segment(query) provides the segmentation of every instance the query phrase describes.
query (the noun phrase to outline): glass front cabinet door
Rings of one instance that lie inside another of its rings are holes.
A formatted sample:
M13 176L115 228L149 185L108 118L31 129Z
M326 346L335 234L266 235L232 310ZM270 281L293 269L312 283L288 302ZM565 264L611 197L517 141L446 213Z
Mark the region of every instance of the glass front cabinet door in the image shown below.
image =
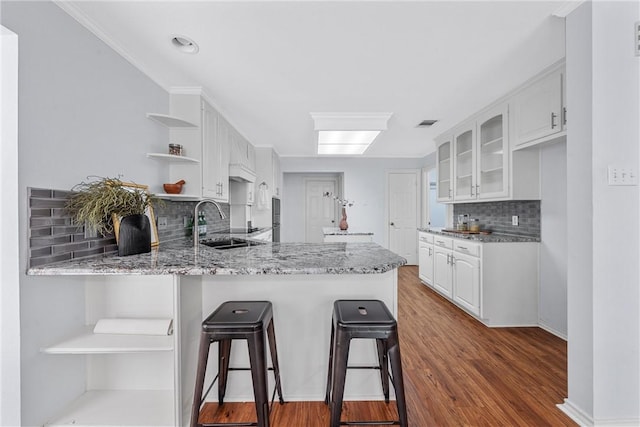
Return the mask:
M453 200L453 190L452 185L453 165L451 158L452 144L451 139L449 139L439 145L437 149L437 202L449 202Z
M508 172L509 148L507 140L508 107L506 105L490 111L478 118L477 122L477 157L476 194L478 199L490 199L508 197Z
M476 170L475 129L475 126L472 124L465 128L461 128L455 135L454 140L454 157L455 159L454 172L455 177L454 182L454 200L458 201L465 200L471 200L476 198L476 184L475 180Z

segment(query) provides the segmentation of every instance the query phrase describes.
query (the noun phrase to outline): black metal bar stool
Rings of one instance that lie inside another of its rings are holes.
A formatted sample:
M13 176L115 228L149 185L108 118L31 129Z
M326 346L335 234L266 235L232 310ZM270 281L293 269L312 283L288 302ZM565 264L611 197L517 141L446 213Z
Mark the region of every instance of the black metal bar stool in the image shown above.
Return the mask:
M407 414L399 343L396 320L383 302L378 300L336 300L334 304L332 323L327 385L325 399L330 408L330 427L337 427L341 425L398 425L407 427ZM340 421L346 375L346 370L354 368L367 369L379 369L385 402L389 403L389 377L388 366L390 362L392 374L391 380L395 391L399 420L377 421ZM363 367L347 367L350 343L353 338L363 338L376 339L379 366Z
M271 400L272 405L277 390L280 403L284 403L282 394L273 321L272 303L268 301L227 301L221 305L203 321L202 326L191 420L191 426L223 426L227 425L269 427L270 404L267 393L267 370L274 370L275 386ZM218 381L218 402L222 405L226 389L229 370L251 370L257 418L257 422L247 423L199 423L200 410L204 400L216 381ZM248 344L250 368L231 368L229 364L232 340L245 339ZM218 342L218 373L203 396L204 382L210 346L213 342ZM267 368L267 360L265 348L265 325L268 338L273 368Z

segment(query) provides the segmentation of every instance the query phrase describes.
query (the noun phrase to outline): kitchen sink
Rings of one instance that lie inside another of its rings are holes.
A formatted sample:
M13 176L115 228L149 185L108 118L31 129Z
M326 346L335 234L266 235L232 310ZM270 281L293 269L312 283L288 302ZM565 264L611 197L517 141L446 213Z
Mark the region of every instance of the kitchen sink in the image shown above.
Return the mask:
M227 239L214 239L204 240L200 241L200 244L211 247L218 250L224 250L244 247L255 246L263 243L241 239L233 238Z

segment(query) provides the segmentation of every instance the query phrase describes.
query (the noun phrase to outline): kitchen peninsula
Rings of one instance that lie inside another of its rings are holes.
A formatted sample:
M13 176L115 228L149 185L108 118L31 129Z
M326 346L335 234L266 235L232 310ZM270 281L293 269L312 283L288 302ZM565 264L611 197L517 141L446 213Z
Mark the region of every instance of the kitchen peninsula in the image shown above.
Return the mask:
M138 425L188 425L193 390L200 324L219 304L227 300L269 300L273 302L275 326L285 400L323 400L328 356L332 302L341 298L369 298L382 300L397 316L397 270L406 260L374 243L265 243L253 246L222 250L201 245L196 255L190 238L164 243L150 253L124 257L105 255L40 266L28 270L29 275L62 275L85 289L86 316L76 331L69 331L69 340L53 343L42 343L42 351L56 357L76 357L63 354L86 355L77 360L86 364L86 391L49 424ZM122 340L110 341L114 336L98 336L90 331L99 318L173 318L174 333L170 336L121 336ZM381 398L379 379L368 371L353 372L345 390L345 399L371 400ZM253 399L250 376L244 373L236 373L231 377L226 401L244 401ZM354 342L349 363L369 365L376 361L375 344ZM231 366L248 366L246 345L242 343L233 346ZM212 362L206 382L213 380L216 363ZM216 400L214 389L208 399ZM217 357L215 346L210 357Z

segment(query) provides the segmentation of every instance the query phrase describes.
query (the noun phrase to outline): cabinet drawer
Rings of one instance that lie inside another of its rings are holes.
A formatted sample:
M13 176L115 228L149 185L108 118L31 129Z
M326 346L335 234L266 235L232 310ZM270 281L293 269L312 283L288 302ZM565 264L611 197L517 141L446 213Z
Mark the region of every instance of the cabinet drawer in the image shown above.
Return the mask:
M432 244L434 241L434 235L429 233L423 232L419 232L419 242L423 242Z
M453 247L453 240L449 238L444 238L439 236L435 236L434 239L434 245L445 248L452 249Z
M474 256L479 257L480 255L480 244L471 243L466 241L454 241L454 250L457 252Z

